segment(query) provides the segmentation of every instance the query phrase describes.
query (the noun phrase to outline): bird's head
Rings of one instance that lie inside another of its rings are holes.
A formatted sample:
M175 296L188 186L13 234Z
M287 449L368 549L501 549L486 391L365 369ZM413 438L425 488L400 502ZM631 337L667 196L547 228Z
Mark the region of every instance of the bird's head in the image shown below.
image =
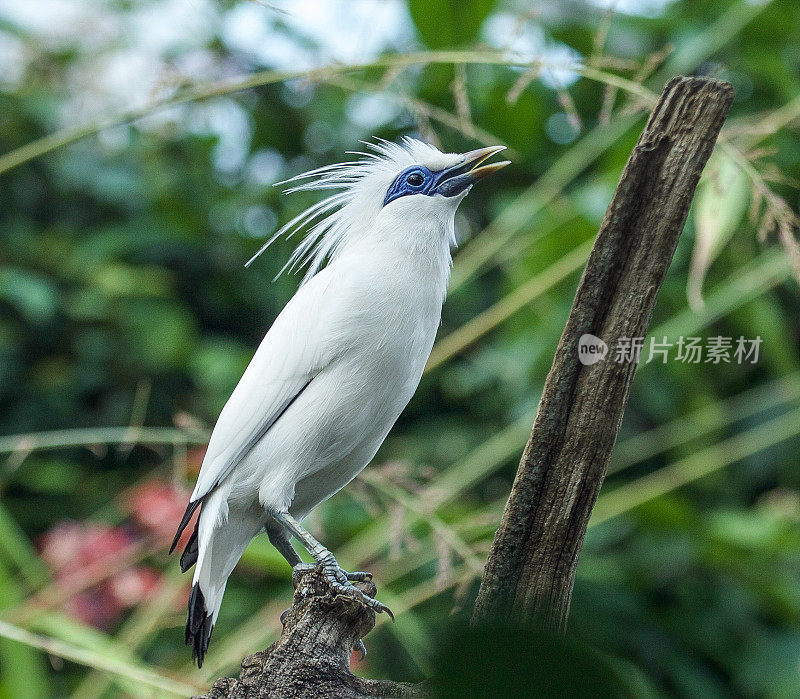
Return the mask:
M387 244L400 241L422 249L429 245L454 243L454 218L457 207L475 183L505 166L509 161L484 164L487 159L502 150L505 146L483 148L460 154L444 153L431 145L406 137L399 145L383 140L368 145L369 152L354 154L363 156L360 160L325 166L294 177L286 182L293 185L287 192L306 190L339 190L307 209L284 226L252 257L247 266L280 235L291 236L305 229L307 233L295 250L285 268L291 270L307 266L304 282L350 245L363 241L370 235L379 244L382 236Z

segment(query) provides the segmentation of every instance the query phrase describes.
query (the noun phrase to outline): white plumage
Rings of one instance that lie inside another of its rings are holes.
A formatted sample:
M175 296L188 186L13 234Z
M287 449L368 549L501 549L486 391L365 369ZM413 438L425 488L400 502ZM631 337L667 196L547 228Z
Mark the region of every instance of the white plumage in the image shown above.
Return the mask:
M286 266L308 268L302 285L273 323L218 419L179 535L195 508L201 507L197 525L180 562L184 570L196 562L186 635L200 664L218 614L227 579L251 538L266 529L273 543L293 566L301 561L288 542L294 534L330 573L329 579L345 591L358 593L331 554L297 524L315 507L346 485L369 463L417 387L436 335L450 269L456 208L474 181L506 164L476 166L500 148L484 149L466 154L445 154L422 142L407 139L400 145L380 141L362 160L320 168L295 178L295 189L341 189L297 217L272 238L311 227ZM386 607L366 598L380 612Z

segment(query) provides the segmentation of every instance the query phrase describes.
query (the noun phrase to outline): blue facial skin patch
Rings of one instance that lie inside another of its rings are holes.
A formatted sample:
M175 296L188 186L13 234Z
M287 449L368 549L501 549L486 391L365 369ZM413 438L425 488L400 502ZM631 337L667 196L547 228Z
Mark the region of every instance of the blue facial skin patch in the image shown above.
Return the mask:
M419 194L430 196L437 194L447 197L455 196L465 191L476 181L470 170L475 161L461 163L452 167L434 173L422 165L413 165L401 172L388 189L383 206L404 195Z
M388 190L383 204L384 206L399 197L411 194L417 194L432 195L440 173L435 174L424 166L414 165L401 172L396 178Z

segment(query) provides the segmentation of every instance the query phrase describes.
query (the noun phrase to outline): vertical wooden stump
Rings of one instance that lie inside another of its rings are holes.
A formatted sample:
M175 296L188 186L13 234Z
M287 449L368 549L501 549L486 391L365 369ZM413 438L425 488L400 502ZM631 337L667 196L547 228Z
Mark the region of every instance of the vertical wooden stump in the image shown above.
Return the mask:
M532 434L526 446L504 514L492 546L473 613L475 624L513 619L539 622L557 631L565 630L576 568L591 511L595 503L629 395L637 362L616 362L611 354L620 339L646 336L656 298L672 258L699 179L733 99L732 85L710 79L679 77L669 81L629 159L599 231L543 391ZM578 341L586 333L602 339L609 347L609 357L590 366L579 362Z

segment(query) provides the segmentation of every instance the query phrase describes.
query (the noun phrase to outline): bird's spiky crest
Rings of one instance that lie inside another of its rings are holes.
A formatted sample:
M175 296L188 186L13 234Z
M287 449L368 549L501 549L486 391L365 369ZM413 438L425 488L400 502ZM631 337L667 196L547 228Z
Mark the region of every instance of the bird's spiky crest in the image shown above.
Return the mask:
M286 271L292 272L307 267L302 284L312 278L327 261L331 260L347 241L356 222L364 212L356 209L381 201L378 192L387 188L397 174L406 168L421 161L436 162L448 157L432 146L410 137L404 137L399 145L379 138L374 143L362 141L369 152L352 152L348 154L363 156L358 160L328 165L311 170L279 183L293 185L286 189L286 193L315 190L339 190L335 193L311 206L288 222L273 235L246 264L247 267L277 239L282 236L289 238L305 230L305 235L277 276Z

